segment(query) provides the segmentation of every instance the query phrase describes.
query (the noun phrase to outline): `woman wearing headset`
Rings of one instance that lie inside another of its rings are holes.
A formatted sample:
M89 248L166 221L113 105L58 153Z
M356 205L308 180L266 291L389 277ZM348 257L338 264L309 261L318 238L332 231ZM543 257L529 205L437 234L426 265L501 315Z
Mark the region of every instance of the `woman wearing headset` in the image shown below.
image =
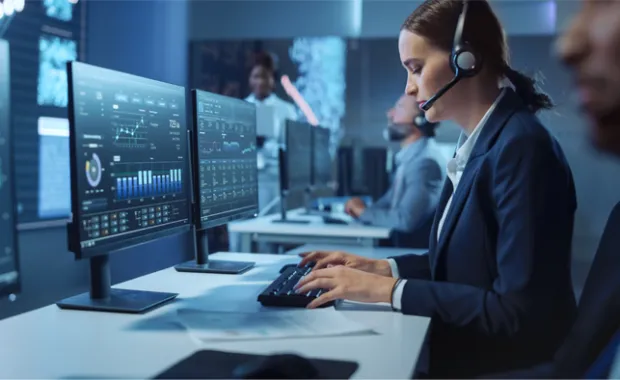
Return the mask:
M393 308L405 314L432 317L428 348L418 361L418 370L432 377L473 377L487 373L521 367L549 359L566 334L575 311L575 301L571 283L570 256L576 198L571 171L558 144L534 115L538 110L552 108L552 102L547 96L537 91L533 80L511 68L508 59L508 49L503 29L487 1L427 0L405 20L399 38L400 58L408 74L406 92L416 97L430 122L452 120L460 126L466 138L447 167L448 177L441 195L430 238L429 253L422 256L408 255L386 260L374 260L340 252L315 252L305 255L300 265L315 261L315 269L298 284L300 294L319 287L329 290L308 306L312 308L336 298L367 302L390 302Z

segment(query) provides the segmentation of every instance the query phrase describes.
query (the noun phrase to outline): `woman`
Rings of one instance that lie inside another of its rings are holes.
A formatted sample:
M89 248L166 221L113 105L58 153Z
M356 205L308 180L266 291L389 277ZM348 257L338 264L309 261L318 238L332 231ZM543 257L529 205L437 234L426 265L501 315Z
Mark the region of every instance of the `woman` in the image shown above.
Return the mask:
M268 213L270 209L276 205L275 200L280 194L278 160L278 149L284 142L284 127L286 119L297 120L296 110L294 105L280 98L274 93L275 87L275 66L274 59L267 53L258 53L254 60L249 77L249 85L252 92L245 100L259 107L271 107L273 114L273 133L269 136L260 136L260 139L264 139L264 143L258 145L257 159L259 191L259 211ZM229 251L236 252L241 251L241 242L240 235L229 231ZM273 252L274 247L267 244L259 244L259 252Z
M417 369L433 377L470 377L524 366L549 359L566 333L575 311L570 271L570 254L576 199L571 171L558 144L535 116L536 111L554 106L549 98L536 90L535 81L509 67L507 42L502 27L487 1L471 1L467 10L462 2L451 0L427 0L406 19L399 36L399 54L407 73L406 93L417 97L421 105L443 89L461 71L453 69L451 52L468 49L474 53L458 62L458 67L468 67L468 74L435 101L425 114L430 122L450 120L459 125L467 138L447 166L448 176L440 199L431 234L428 255L409 255L387 260L373 260L338 252L316 252L305 255L301 265L315 261L315 270L298 284L298 292L306 292L315 288L330 289L309 306L315 307L334 298L370 302L391 302L393 308L407 314L431 317L429 362L420 359ZM461 17L464 27L461 38L456 27ZM502 87L501 82L509 82L511 87Z
M271 107L274 115L273 130L273 135L267 137L263 147L260 151L259 168L259 208L262 210L279 195L278 151L279 146L284 143L284 125L286 119L296 120L296 110L293 104L280 98L274 93L275 87L275 64L273 58L267 53L261 53L256 56L249 78L249 83L252 93L245 100L255 104L259 107L266 106Z

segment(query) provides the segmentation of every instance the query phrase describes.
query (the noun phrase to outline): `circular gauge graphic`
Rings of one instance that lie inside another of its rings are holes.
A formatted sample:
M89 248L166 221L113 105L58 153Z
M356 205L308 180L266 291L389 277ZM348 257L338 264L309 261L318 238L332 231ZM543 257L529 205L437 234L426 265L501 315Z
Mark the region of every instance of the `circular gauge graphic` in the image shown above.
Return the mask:
M102 175L102 167L101 162L97 154L93 153L91 159L86 161L85 167L86 177L88 182L91 187L96 187L100 184Z

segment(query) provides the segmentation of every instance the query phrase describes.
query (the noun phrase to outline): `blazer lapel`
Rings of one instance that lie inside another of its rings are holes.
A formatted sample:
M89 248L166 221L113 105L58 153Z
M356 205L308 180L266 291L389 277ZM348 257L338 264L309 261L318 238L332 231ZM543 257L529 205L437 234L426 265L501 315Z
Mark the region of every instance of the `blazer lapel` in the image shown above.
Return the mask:
M437 242L438 230L438 226L448 202L449 199L453 192L453 185L450 179L448 177L445 181L440 197L434 218L433 224L431 230L429 249L429 257L432 263L434 261L434 257L436 254Z
M464 170L458 185L452 197L452 200L442 227L441 233L437 242L435 258L431 264L432 273L434 274L440 256L453 231L453 229L461 213L474 181L474 179L479 167L470 160ZM437 240L437 234L435 234L435 240Z
M519 107L524 106L518 95L509 87L482 129L463 172L457 188L453 193L451 180L447 180L448 184L444 188L437 213L433 224L430 250L431 272L434 278L439 259L451 236L468 197L480 166L476 161L484 155L493 145L497 137L509 119ZM450 195L452 195L452 200L438 240L438 226L447 204Z

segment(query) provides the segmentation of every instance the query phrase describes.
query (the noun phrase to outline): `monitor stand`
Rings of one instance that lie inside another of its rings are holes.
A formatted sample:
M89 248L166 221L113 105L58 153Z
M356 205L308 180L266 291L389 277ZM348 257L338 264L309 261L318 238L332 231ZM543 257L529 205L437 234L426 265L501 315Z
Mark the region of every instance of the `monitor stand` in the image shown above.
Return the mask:
M111 288L111 280L109 258L108 254L93 256L90 260L90 291L76 296L70 297L58 302L57 306L62 309L125 313L132 313L137 314L146 312L163 305L165 303L172 300L179 295L176 293L168 293Z
M197 231L193 227L191 235L194 241L194 248L196 257L195 260L189 261L175 266L175 270L179 272L205 273L226 274L240 274L249 270L255 266L255 262L232 261L214 260L209 260L209 253L208 242L206 235L203 231Z
M297 219L287 219L287 209L286 194L284 193L283 192L280 198L280 210L281 218L272 220L272 223L277 223L298 224L309 224L310 222L309 220Z

